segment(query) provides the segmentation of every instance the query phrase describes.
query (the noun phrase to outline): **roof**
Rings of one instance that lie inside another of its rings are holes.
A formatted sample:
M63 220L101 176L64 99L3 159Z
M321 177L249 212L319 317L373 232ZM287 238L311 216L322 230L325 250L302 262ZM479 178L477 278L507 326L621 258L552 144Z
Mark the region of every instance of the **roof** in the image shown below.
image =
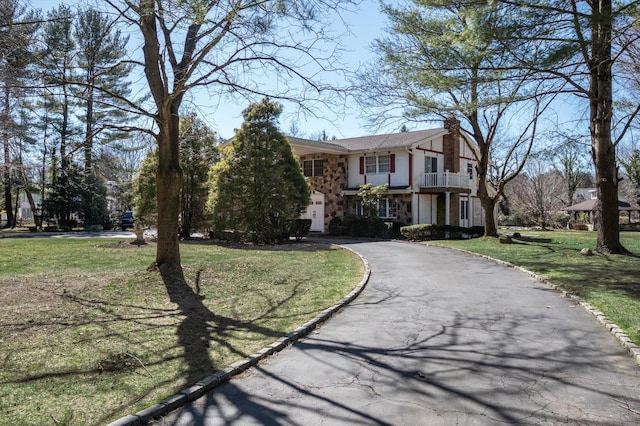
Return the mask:
M569 211L595 211L597 206L597 199L590 199L579 203L565 208L562 210ZM628 202L619 199L618 203L618 207L619 211L640 211L640 207L633 205Z
M397 133L378 135L373 135L351 138L323 141L316 141L293 137L288 137L290 143L307 147L313 147L325 149L332 149L344 152L385 150L389 149L408 148L426 140L432 138L448 133L448 130L444 128L436 128L434 129Z

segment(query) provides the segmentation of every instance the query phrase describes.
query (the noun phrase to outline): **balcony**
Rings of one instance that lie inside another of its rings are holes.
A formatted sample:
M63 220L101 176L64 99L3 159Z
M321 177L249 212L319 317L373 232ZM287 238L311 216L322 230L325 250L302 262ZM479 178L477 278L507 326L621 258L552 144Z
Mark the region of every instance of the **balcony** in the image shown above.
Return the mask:
M419 175L419 186L421 190L427 190L427 192L471 192L475 183L474 179L470 179L468 174L464 173L454 173L446 171L447 172L427 173Z

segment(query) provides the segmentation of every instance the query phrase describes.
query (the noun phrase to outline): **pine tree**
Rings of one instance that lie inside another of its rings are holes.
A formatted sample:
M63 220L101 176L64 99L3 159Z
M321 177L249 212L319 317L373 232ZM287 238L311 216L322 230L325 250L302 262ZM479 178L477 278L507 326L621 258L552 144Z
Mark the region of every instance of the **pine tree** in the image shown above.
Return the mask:
M85 226L103 223L106 212L99 208L105 204L100 194L104 189L103 180L94 169L96 143L105 144L121 136L114 128L126 122L128 118L122 101L130 95L130 83L127 79L131 68L121 62L126 53L127 37L123 37L120 31L114 30L107 16L93 9L85 9L80 11L75 24L74 34L77 45L78 82L80 86L80 105L84 110L81 118L85 125L83 148L84 154L84 186L83 207Z
M12 149L12 141L25 139L25 128L23 119L26 109L25 99L28 95L27 87L30 76L30 68L34 60L33 44L28 41L36 31L38 26L35 22L34 16L18 0L0 0L0 136L3 152L2 182L3 186L5 211L7 216L7 227L15 226L15 217L12 199L16 182L22 182L24 174L21 169L22 165L20 159L11 154L21 150Z
M79 133L73 124L72 114L75 103L73 85L76 77L74 72L75 52L75 44L72 34L73 13L68 6L62 5L48 13L43 35L45 47L41 55L40 71L47 91L44 101L47 109L45 115L50 122L44 125L52 129L57 148L60 164L59 169L56 173L57 179L50 182L52 190L51 199L43 204L52 209L61 226L69 226L71 222L71 215L74 211L76 190L82 186L81 180L82 175L72 168L73 139Z
M202 230L208 225L208 218L206 212L206 202L209 193L208 178L209 171L217 159L216 134L193 112L189 112L180 120L180 163L184 174L180 194L180 235L184 238L188 238L194 230ZM135 216L145 224L157 224L156 178L158 163L158 149L150 150L134 181L135 203Z
M277 120L281 112L281 106L265 98L262 102L251 105L243 111L244 122L232 140L231 146L223 154L223 159L213 168L211 177L212 186L209 204L213 216L214 226L218 232L229 228L242 232L247 239L261 243L278 241L286 230L288 221L298 218L310 201L309 188L298 163L284 134L277 129Z

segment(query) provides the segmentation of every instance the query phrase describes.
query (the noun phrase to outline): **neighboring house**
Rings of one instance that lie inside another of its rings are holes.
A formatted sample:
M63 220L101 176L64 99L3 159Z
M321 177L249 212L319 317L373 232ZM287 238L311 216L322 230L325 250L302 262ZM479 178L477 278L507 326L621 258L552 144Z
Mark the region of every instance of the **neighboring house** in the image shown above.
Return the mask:
M388 184L388 190L379 203L378 216L386 220L399 222L404 225L419 224L448 224L466 227L483 225L483 216L480 201L476 195L477 184L476 161L470 147L472 143L459 129L458 122L446 120L445 127L427 130L326 141L316 141L292 137L288 137L294 153L299 157L304 175L308 177L311 189L311 204L303 216L312 220L312 231L325 232L332 217L342 217L348 214L362 215L362 210L356 196L360 186L369 183L373 185Z
M34 223L34 213L31 208L28 198L27 194L22 190L20 194L20 199L18 207L16 214L16 218L19 225L30 225ZM38 193L32 193L33 200L37 208L41 210L42 204L42 196ZM6 216L2 218L6 221Z
M574 202L580 202L588 200L593 200L597 199L597 190L594 188L578 188L575 190L574 197Z

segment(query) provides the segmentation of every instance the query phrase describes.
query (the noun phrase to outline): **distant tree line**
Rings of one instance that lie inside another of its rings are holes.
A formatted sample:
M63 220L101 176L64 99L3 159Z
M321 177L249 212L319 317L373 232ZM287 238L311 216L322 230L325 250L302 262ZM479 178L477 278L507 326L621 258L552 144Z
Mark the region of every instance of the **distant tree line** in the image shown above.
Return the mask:
M149 145L148 139L120 130L135 117L128 112L123 99L131 96L130 67L125 61L128 38L115 28L110 16L84 6L77 9L62 5L43 16L40 11L28 9L24 2L16 0L0 0L0 85L2 96L0 111L0 136L3 154L1 187L4 201L0 206L6 218L5 227L15 227L21 195L26 194L37 227L52 221L63 227L70 227L81 221L85 227L98 226L109 227L112 222L111 212L130 209L132 197L126 193L131 187L131 179ZM120 205L107 207L107 182L113 182L124 195L115 200Z

